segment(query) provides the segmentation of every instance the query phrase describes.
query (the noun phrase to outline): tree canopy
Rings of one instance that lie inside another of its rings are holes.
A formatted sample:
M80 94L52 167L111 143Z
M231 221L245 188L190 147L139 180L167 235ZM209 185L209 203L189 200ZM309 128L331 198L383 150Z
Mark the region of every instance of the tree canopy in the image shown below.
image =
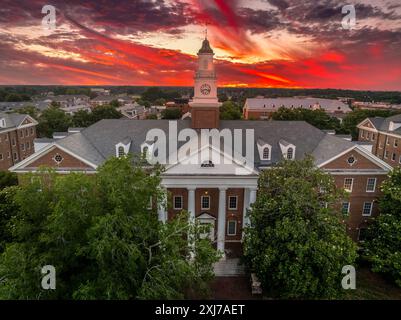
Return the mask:
M164 225L158 221L156 200L160 198L160 170L156 168L151 172L145 171L138 165L138 161L129 157L111 159L101 166L95 177L76 173L56 176L51 170L44 170L38 174L27 176L25 182L11 194L11 204L17 207L6 227L11 231L11 238L0 257L0 299L177 299L186 297L194 291L203 292L213 275L212 265L218 257L209 240L199 238L200 226L189 224L185 211ZM41 267L45 265L52 265L56 268L57 290L42 290L41 285ZM193 260L188 259L188 243L186 235L190 231L196 235L194 246L196 254Z
M370 226L367 234L367 238L364 244L364 255L372 265L372 271L384 274L392 279L397 285L401 287L401 168L397 168L390 173L388 179L382 183L381 188L383 195L379 202L380 208L380 214Z
M249 212L250 226L245 229L244 256L248 267L257 274L265 291L270 295L282 298L334 298L339 296L341 292L342 267L354 263L356 256L356 246L347 235L342 213L336 204L345 194L336 188L333 178L314 166L313 159L309 157L304 160L298 161L285 161L270 170L266 170L261 173L259 180L259 189L256 201Z
M231 101L225 101L220 108L220 119L223 120L238 120L242 118L242 113L240 107L235 103Z

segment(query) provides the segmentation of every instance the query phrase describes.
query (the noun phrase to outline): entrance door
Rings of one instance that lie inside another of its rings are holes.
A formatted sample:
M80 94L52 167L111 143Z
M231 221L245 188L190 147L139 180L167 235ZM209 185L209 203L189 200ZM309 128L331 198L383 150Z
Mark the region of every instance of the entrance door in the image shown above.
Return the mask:
M201 238L204 239L208 238L213 242L217 241L216 240L215 233L215 224L216 218L215 218L207 213L204 213L197 217L197 218L200 224L203 225L208 225L208 232L206 232L203 234L201 234Z

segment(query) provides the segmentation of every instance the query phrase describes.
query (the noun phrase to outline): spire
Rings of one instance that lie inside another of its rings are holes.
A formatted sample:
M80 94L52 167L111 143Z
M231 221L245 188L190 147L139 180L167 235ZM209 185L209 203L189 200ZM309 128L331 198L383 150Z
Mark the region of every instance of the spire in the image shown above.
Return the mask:
M205 30L205 39L203 41L201 49L198 52L198 54L214 54L213 50L211 49L210 44L207 38L207 27Z

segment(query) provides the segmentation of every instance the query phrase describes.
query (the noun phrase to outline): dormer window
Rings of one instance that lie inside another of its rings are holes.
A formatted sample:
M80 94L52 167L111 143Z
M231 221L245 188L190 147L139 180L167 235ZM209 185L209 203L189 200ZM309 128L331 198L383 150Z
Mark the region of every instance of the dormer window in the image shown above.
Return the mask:
M270 149L267 147L266 146L263 150L263 160L268 160L270 157Z
M294 155L294 150L291 146L289 149L288 147L287 154L287 158L288 160L292 160Z
M257 144L258 149L260 158L262 160L271 160L271 146L261 139L258 139Z
M131 140L127 137L122 141L116 144L116 157L122 157L128 154L131 144Z
M280 140L279 143L282 154L284 159L291 160L295 159L295 155L296 149L295 145L284 140Z
M125 155L124 147L123 146L119 146L121 147L118 147L118 157L121 157Z

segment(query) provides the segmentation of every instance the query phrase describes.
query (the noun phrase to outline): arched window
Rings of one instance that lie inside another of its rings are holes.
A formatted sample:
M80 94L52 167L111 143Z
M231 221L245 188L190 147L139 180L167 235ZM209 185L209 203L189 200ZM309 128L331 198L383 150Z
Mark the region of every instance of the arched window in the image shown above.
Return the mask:
M291 148L288 148L287 153L287 158L288 160L292 160L293 158L294 151L293 148L289 147Z
M270 155L270 151L268 147L265 147L263 150L263 158L264 160L268 160Z
M124 147L120 146L119 148L118 146L118 156L121 157L125 155Z

